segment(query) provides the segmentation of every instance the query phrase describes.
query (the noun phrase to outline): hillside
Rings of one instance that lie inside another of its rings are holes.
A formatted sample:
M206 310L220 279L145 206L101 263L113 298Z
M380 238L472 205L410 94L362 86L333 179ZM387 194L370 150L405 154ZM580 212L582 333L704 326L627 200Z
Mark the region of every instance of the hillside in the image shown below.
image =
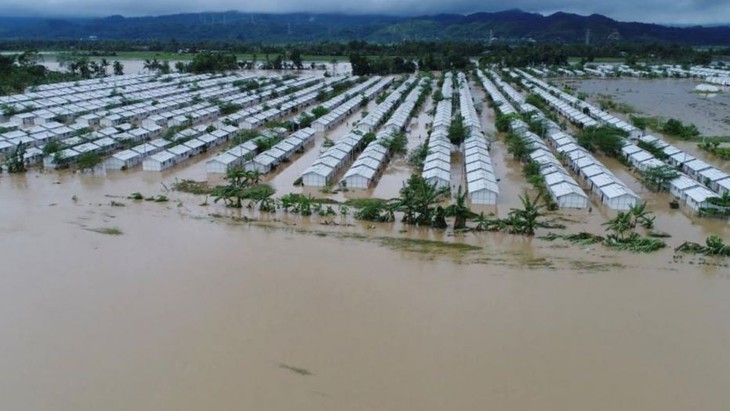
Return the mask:
M487 41L491 35L501 41L553 41L571 43L583 43L589 29L592 44L618 40L649 42L675 42L694 45L725 45L730 43L730 26L712 27L670 27L653 24L620 22L600 15L583 16L566 13L557 13L547 16L515 10L501 12L464 15L444 14L411 18L379 15L295 14L254 14L234 12L185 14L128 18L117 16L95 19L53 19L0 17L0 39L81 39L93 36L101 40L233 40L274 43L364 40L382 43L410 40L441 41L454 40Z

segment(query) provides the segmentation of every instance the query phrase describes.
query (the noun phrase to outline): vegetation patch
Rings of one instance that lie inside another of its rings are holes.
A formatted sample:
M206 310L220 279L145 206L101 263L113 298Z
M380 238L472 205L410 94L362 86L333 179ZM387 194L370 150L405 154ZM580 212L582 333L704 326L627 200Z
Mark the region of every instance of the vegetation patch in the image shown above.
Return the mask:
M209 195L213 193L213 188L210 187L207 181L198 181L187 179L184 179L176 181L172 184L172 189L182 192L199 195Z
M101 228L90 228L86 230L102 234L114 236L122 235L123 234L122 230L117 227L105 227Z
M699 254L709 256L717 256L730 257L730 246L726 245L720 236L711 235L706 240L704 245L692 242L685 242L675 249L676 252L680 252L694 254Z
M280 363L279 366L281 368L302 376L309 376L314 375L310 371L304 368L298 367L293 366L282 363Z

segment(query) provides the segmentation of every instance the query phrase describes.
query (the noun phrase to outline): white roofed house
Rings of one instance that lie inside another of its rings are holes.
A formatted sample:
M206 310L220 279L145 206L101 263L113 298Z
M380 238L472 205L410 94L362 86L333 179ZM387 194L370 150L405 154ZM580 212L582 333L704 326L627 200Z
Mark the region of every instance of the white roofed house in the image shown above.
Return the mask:
M583 209L588 206L588 197L579 186L576 185L569 182L561 182L550 186L549 185L548 189L555 202L557 203L559 208L570 208Z
M131 150L126 150L116 153L107 159L104 164L107 170L125 170L134 167L142 162L143 155L138 152Z
M143 171L161 171L165 169L169 168L175 165L178 161L178 156L172 152L166 151L161 151L143 160Z
M91 113L83 115L79 117L79 119L85 126L92 127L96 127L100 125L100 116L96 114L92 113Z
M435 161L424 164L422 176L428 183L435 184L438 188L444 187L449 188L451 183L450 178L450 163L448 166L441 162Z
M269 172L279 163L279 159L277 157L273 156L267 151L259 154L251 160L245 163L245 167L246 171L256 171L262 174L265 174Z
M716 193L702 186L698 186L685 191L685 200L687 205L692 209L699 212L701 208L707 208L710 204L706 201L710 198L719 196Z
M101 118L99 121L100 125L106 127L113 127L118 125L124 122L124 120L121 115L115 114L110 114Z
M488 178L484 177L467 182L467 188L472 205L473 204L491 205L496 204L499 193L499 189L496 182L489 180Z
M599 188L601 202L613 210L627 210L636 205L639 199L638 196L631 191L626 187L619 184L611 184Z
M206 150L206 143L196 138L184 142L183 145L188 147L191 149L188 154L188 158L199 154Z
M176 155L176 163L179 163L188 159L194 156L195 149L191 147L184 144L180 144L167 148L167 151Z
M10 117L10 121L15 124L21 127L25 128L29 128L34 126L37 115L31 112L25 112L27 113L22 113L14 115Z
M333 173L334 167L328 164L322 162L318 162L313 164L304 171L301 176L303 185L308 186L323 187L327 185Z
M588 197L569 175L563 170L555 167L553 172L544 174L545 185L553 198L560 208L586 208L588 204Z
M14 145L5 140L0 140L0 154L5 155L12 153L15 149Z
M694 160L684 163L683 170L689 177L699 181L701 177L700 174L701 171L711 168L712 166L703 161L698 159L694 159Z
M32 166L43 161L43 152L39 148L35 147L31 147L26 150L24 157L24 160L27 166Z
M717 186L717 191L721 196L725 194L726 194L730 195L730 178L725 178L727 179L723 179L716 182Z
M206 162L206 172L214 174L224 174L230 169L237 166L241 166L246 159L242 156L236 156L229 152L221 153L212 159Z
M680 200L685 201L685 192L690 189L700 186L700 183L684 175L680 175L668 183L670 193L676 198Z
M687 163L696 159L695 157L682 151L680 151L670 155L666 162L675 167L683 167Z
M168 122L166 118L160 115L153 115L141 121L141 126L146 128L150 127L166 127Z
M95 145L99 146L99 152L104 153L108 153L115 150L120 147L119 142L110 137L103 137L94 141Z
M726 173L714 167L710 167L698 173L698 181L702 183L708 187L711 191L719 192L719 187L718 182L725 179L729 178L730 176Z
M217 145L222 141L217 138L211 134L206 133L198 137L197 139L204 143L204 151L206 151L210 148L217 146Z
M43 158L43 164L44 168L54 169L57 168L62 168L68 165L74 161L81 154L73 149L68 148L60 151L51 155L48 155Z
M131 129L128 133L133 136L134 141L142 141L146 140L150 138L150 134L149 130L142 128L133 128L135 129Z

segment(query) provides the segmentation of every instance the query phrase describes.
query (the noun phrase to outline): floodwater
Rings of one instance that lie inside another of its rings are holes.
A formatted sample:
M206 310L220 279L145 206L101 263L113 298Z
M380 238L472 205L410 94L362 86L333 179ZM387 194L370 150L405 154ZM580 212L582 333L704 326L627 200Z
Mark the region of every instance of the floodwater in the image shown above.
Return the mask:
M316 62L317 70L306 70L306 72L315 75L321 75L325 71L318 68L323 66L331 73L335 75L345 75L351 72L351 64L343 62L333 65L331 63ZM106 57L110 64L114 61L118 61L123 65L125 74L139 74L146 73L144 66L144 60L136 59L116 59L113 57ZM63 71L66 69L60 65L56 59L55 55L47 55L42 63L50 70L57 71ZM272 73L263 70L248 70L254 74L261 74ZM174 69L175 65L179 60L168 60L170 65ZM113 71L111 65L107 70L110 75ZM305 67L309 67L311 62L303 62ZM183 63L188 63L190 60L182 60ZM99 61L101 57L95 59ZM94 60L93 56L91 59Z
M0 365L0 409L80 411L113 410L197 411L202 410L465 410L488 409L566 411L725 410L730 402L730 277L729 260L674 255L673 248L686 240L701 242L711 233L730 239L728 224L690 216L684 210L668 210L668 196L642 191L636 178L610 159L600 159L657 210L656 228L669 234L668 248L648 256L495 233L455 233L389 224L375 224L342 217L305 217L226 209L219 204L202 205L203 197L166 191L177 178L204 179L207 154L161 173L134 170L96 174L32 171L25 175L0 175ZM495 141L491 153L500 182L499 215L515 204L524 184L519 164L511 161L503 144ZM323 137L313 146L269 178L280 194L303 190L290 184L317 157ZM593 212L582 210L556 212L571 232L600 232L610 213L597 206ZM428 120L429 101L411 125L410 147ZM132 192L170 197L167 203L137 202L124 198ZM345 122L327 135L335 141L348 130ZM383 197L400 185L397 177L384 184ZM492 110L484 107L485 130L491 133ZM106 235L93 230L118 227L121 235ZM484 97L480 87L471 87L476 101ZM338 193L333 199L372 193ZM242 214L257 221L241 222Z
M675 118L685 123L695 124L701 133L708 136L730 136L730 88L724 87L721 93L709 96L693 92L694 88L699 82L693 79L606 79L572 80L565 82L577 88L577 91L586 93L593 97L600 95L609 95L617 101L629 104L639 111L639 115L656 116L664 119ZM690 154L726 171L730 171L730 161L723 160L697 147L698 143L679 140L648 129L647 133L654 135ZM615 116L630 122L629 116L613 112Z
M446 409L635 410L723 410L730 401L730 357L726 353L730 338L730 278L727 267L699 264L699 258L675 262L670 249L648 257L488 233L460 236L413 228L403 235L398 224L376 226L350 221L351 226L323 226L316 216L247 224L209 217L209 213L238 214L217 206L200 207L200 198L172 192L168 203L135 202L117 197L135 191L156 195L177 176L154 173L111 173L107 176L33 172L24 176L3 176L0 185L0 251L2 255L0 340L0 408L30 410L188 410L213 409L319 410ZM681 220L690 238L706 234L679 217L660 217L658 225L676 233L673 243L685 238L671 222ZM463 248L409 243L398 238L441 240ZM116 226L124 233L113 237L88 230ZM127 204L112 208L111 199Z
M622 78L620 79L595 79L571 81L567 82L577 87L577 91L586 93L594 96L599 94L610 95L620 102L629 104L645 115L658 116L665 119L676 118L685 123L694 123L702 134L712 136L723 136L730 135L730 88L721 87L722 92L712 95L706 95L693 92L695 87L701 83L697 79L652 79Z

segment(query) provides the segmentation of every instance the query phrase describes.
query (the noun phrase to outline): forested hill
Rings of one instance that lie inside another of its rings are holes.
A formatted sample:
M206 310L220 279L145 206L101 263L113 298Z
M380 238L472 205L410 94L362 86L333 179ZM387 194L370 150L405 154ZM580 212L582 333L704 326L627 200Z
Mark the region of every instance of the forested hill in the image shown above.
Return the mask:
M557 13L547 16L515 10L494 13L477 13L465 16L448 14L417 17L403 17L376 15L297 14L255 14L235 12L186 14L128 18L117 16L95 19L56 19L0 17L0 39L76 39L97 38L101 40L238 40L254 42L280 43L361 40L384 43L410 40L431 41L459 40L476 41L488 41L491 36L498 41L513 42L538 41L553 41L571 43L585 43L586 32L590 30L590 43L595 44L619 40L649 42L673 42L692 45L726 45L730 43L730 26L714 27L670 27L652 24L619 22L600 15L583 16L565 13Z

